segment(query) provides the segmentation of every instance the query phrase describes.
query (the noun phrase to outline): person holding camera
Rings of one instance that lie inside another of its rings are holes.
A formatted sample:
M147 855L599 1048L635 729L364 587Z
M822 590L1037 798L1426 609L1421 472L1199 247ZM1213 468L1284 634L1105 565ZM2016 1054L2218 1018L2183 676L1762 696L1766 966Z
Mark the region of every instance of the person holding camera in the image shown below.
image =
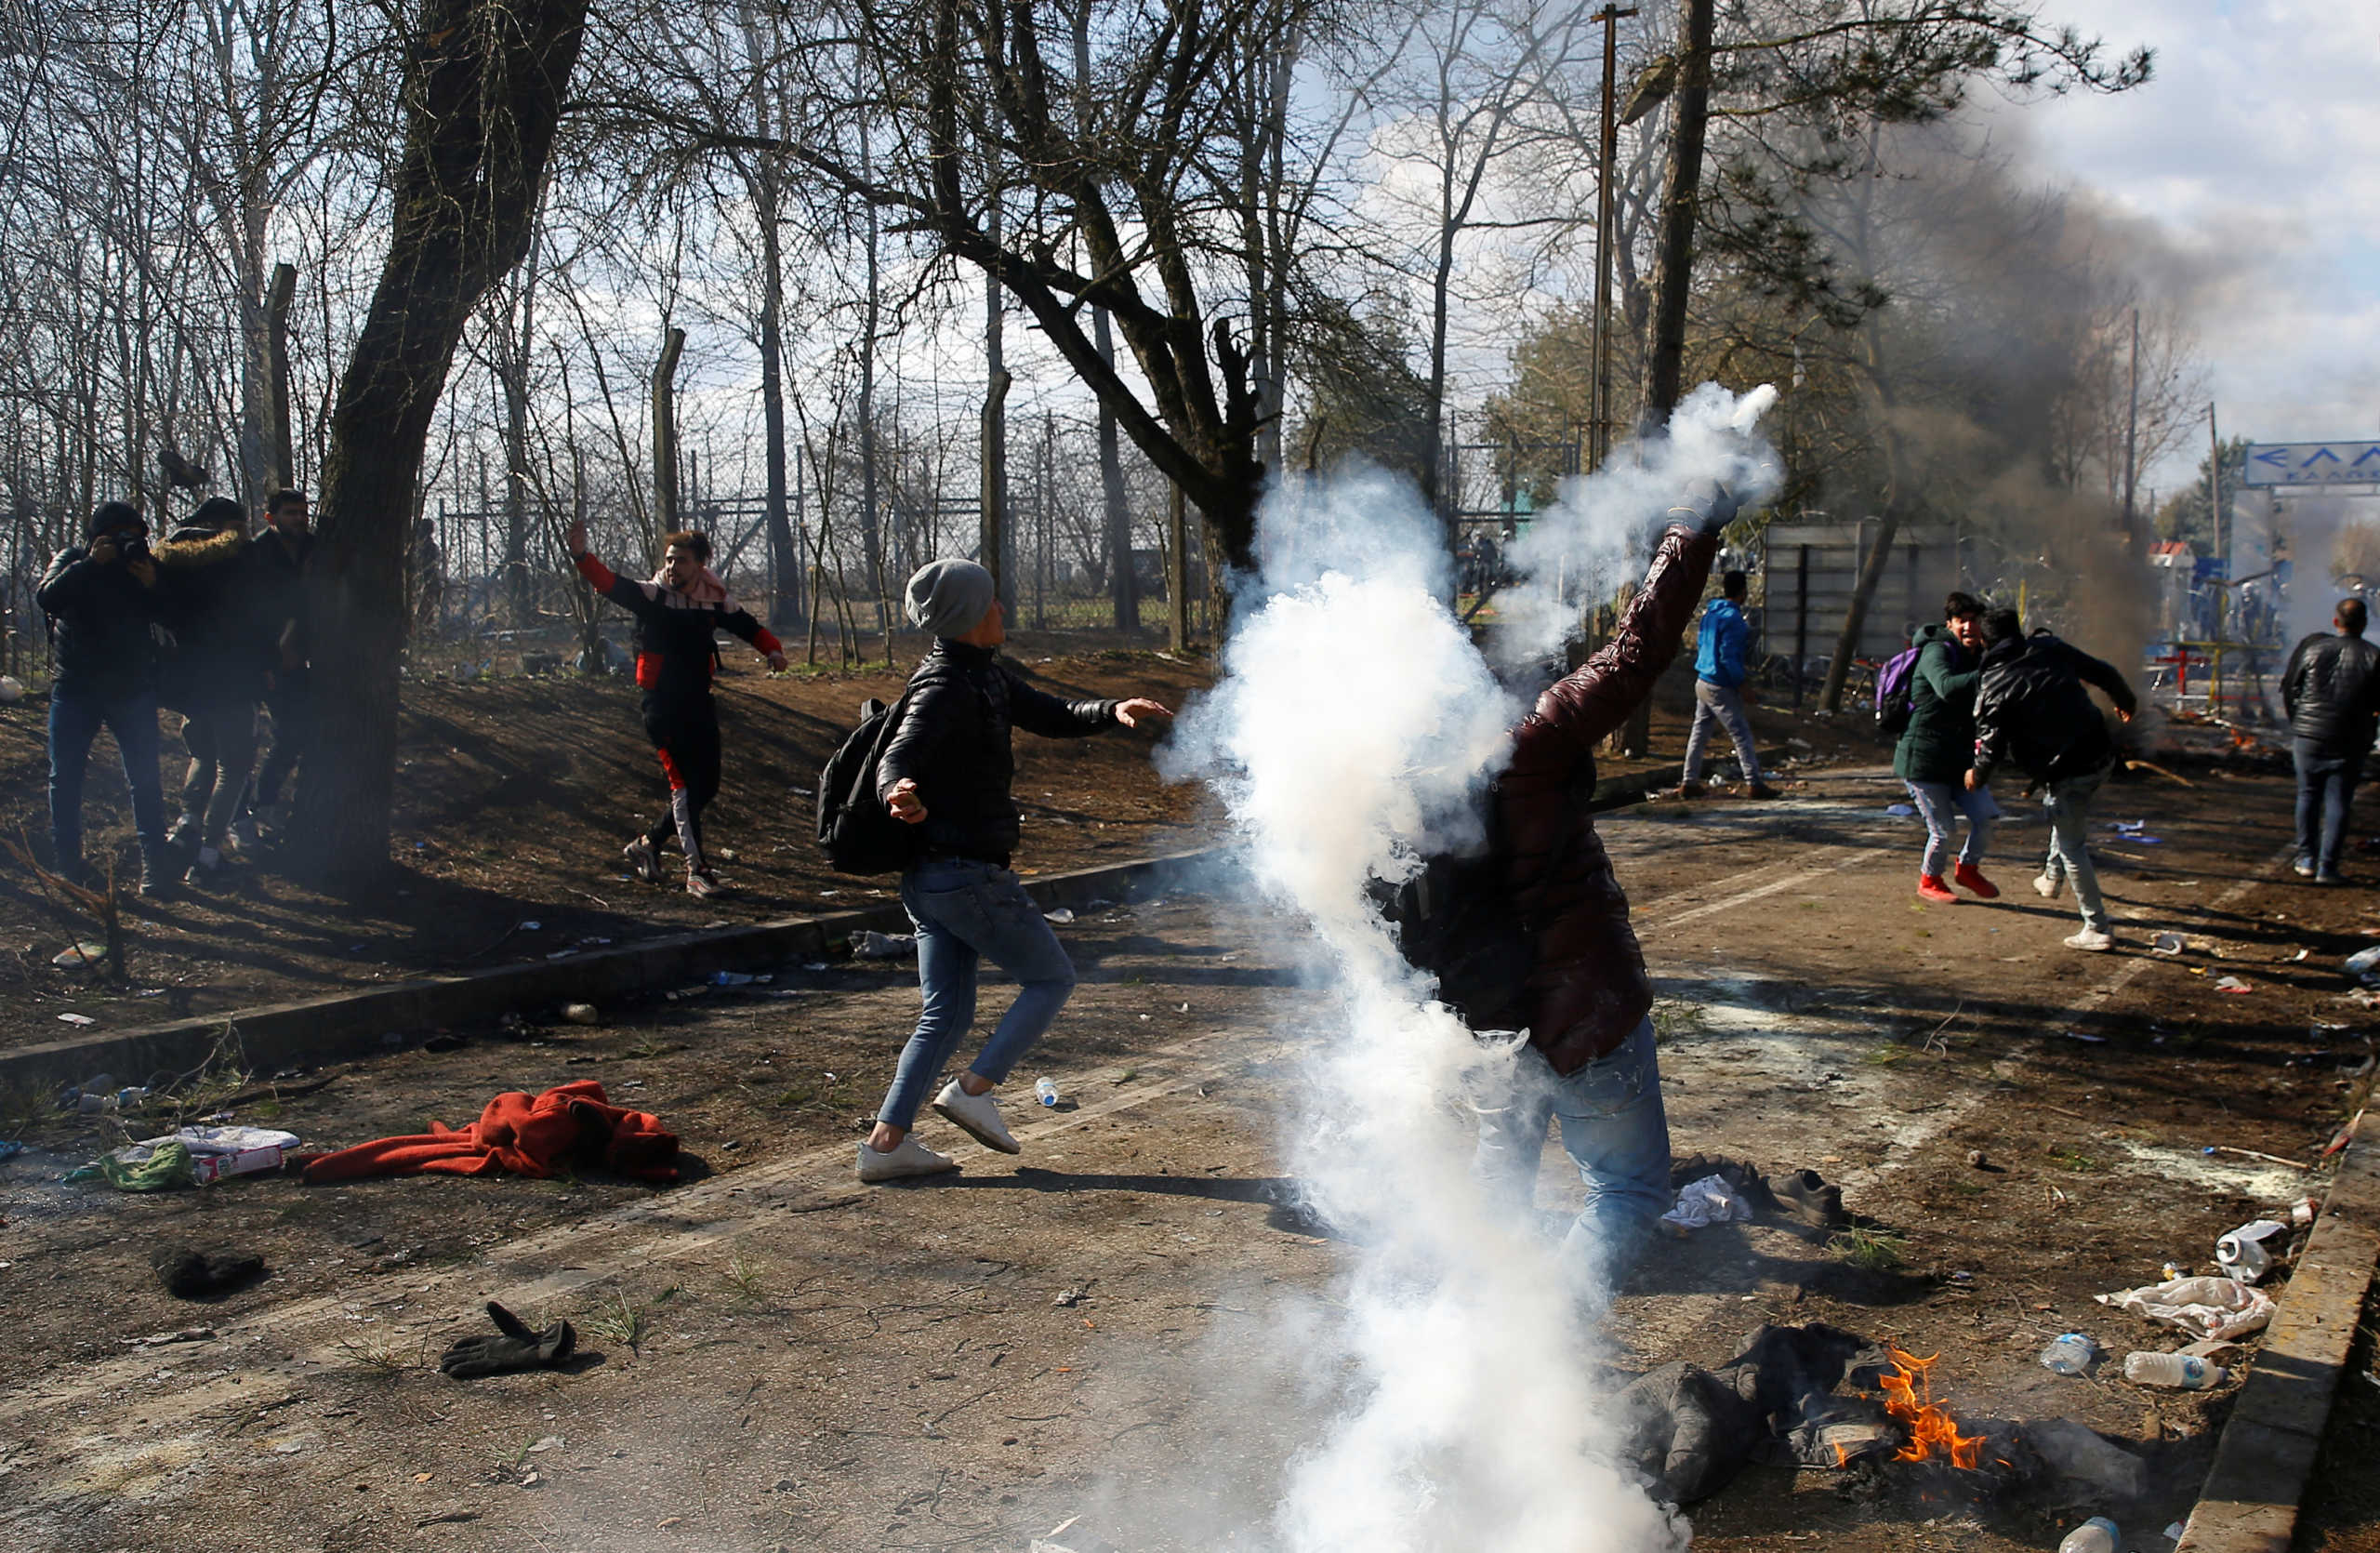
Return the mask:
M36 602L54 623L56 665L47 725L50 767L47 789L55 869L80 884L95 882L83 853L82 795L89 749L102 724L113 735L126 775L141 856L139 892L152 896L168 887L155 680L157 655L153 628L160 617L156 565L148 550L148 527L139 510L120 500L99 505L86 524L87 546L65 548L51 561L36 591Z

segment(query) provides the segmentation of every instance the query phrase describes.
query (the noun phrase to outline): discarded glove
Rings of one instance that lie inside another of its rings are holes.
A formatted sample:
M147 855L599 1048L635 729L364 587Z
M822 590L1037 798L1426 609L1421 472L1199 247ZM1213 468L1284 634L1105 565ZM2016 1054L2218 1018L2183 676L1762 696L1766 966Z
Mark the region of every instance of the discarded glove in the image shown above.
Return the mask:
M1815 1170L1804 1169L1767 1177L1765 1185L1782 1213L1813 1228L1822 1229L1842 1228L1851 1221L1843 1205L1842 1187L1826 1182Z
M575 1352L575 1332L568 1321L559 1321L540 1331L534 1331L500 1304L491 1301L485 1307L501 1335L463 1337L453 1342L441 1360L440 1369L453 1378L465 1379L533 1369L557 1367Z
M263 1259L256 1254L210 1253L186 1246L163 1248L154 1254L151 1263L166 1290L178 1298L193 1299L231 1291L258 1277L264 1270Z

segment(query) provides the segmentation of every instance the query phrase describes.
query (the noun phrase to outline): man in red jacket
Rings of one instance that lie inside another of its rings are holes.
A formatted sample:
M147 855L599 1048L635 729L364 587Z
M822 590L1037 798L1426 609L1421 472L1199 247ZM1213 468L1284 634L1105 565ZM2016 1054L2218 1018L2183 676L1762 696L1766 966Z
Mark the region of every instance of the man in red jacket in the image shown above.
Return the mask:
M1644 581L1610 643L1545 692L1515 731L1513 758L1496 784L1493 833L1503 882L1534 945L1534 967L1502 1009L1472 1008L1474 1029L1527 1029L1507 1090L1482 1099L1476 1165L1482 1178L1523 1206L1530 1203L1549 1120L1559 1122L1563 1143L1587 1186L1586 1202L1564 1243L1565 1257L1586 1277L1617 1281L1671 1203L1669 1138L1649 1014L1653 993L1625 898L1584 803L1593 785L1595 745L1625 723L1674 657L1700 598L1724 529L1739 505L1724 489L1696 507L1674 510Z

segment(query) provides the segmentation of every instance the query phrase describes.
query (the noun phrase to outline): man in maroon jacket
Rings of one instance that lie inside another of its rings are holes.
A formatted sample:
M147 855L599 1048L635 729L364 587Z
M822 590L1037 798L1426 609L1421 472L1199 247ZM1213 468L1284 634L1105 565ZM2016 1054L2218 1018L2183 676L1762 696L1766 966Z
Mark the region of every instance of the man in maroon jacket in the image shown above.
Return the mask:
M1549 1120L1559 1122L1563 1143L1587 1186L1586 1202L1564 1242L1565 1258L1587 1277L1617 1281L1671 1202L1669 1138L1649 1014L1653 991L1622 892L1584 803L1593 787L1595 745L1628 720L1676 654L1703 591L1721 533L1739 505L1724 489L1696 507L1677 509L1613 641L1543 694L1514 733L1514 757L1496 784L1493 834L1505 884L1534 944L1535 967L1503 1009L1472 1009L1474 1029L1527 1029L1507 1091L1483 1098L1476 1165L1482 1178L1523 1206L1530 1203Z

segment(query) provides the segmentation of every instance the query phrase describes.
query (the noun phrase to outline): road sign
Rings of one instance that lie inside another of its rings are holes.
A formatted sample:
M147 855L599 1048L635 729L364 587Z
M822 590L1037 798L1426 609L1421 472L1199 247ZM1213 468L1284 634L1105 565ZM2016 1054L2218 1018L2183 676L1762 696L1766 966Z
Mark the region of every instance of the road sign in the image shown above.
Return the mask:
M2244 483L2249 486L2352 484L2380 484L2380 442L2338 442L2315 444L2250 445L2247 449Z

